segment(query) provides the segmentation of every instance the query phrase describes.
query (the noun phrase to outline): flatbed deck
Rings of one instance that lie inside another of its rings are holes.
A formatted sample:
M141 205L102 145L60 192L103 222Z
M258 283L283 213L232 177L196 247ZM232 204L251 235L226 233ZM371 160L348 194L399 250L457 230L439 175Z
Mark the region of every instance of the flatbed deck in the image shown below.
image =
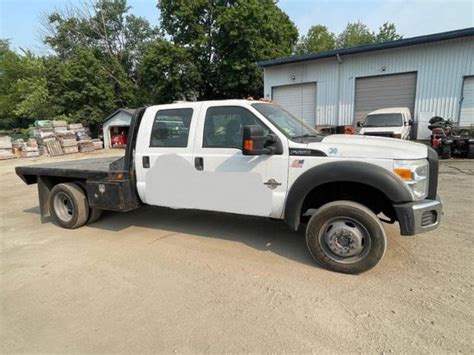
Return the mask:
M107 177L110 170L110 164L123 158L117 157L107 157L105 158L100 158L65 161L43 164L31 165L16 167L16 172L26 184L33 184L37 182L37 176L52 176L100 180Z

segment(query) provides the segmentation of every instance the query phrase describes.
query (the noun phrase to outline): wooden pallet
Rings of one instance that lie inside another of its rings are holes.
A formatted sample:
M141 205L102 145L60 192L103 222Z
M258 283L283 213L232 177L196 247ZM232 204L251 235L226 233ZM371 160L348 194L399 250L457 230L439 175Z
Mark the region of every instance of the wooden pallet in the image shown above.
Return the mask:
M52 142L47 142L46 145L48 153L51 156L57 156L64 155L64 153L60 144L58 141L50 141Z

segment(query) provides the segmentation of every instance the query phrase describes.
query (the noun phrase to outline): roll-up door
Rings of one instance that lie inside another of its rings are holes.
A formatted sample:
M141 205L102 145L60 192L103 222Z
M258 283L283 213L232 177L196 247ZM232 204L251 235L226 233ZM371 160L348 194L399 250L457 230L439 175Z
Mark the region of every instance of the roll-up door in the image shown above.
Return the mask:
M462 126L467 126L474 125L474 76L464 78L463 90L463 94L461 106L459 125Z
M363 121L368 113L378 109L394 107L409 107L413 118L416 89L416 73L405 73L403 74L387 75L372 77L356 78L355 89L355 113L354 122Z
M315 128L316 122L316 82L312 83L299 84L273 87L272 90L272 100L277 103L298 118L303 119L305 123Z

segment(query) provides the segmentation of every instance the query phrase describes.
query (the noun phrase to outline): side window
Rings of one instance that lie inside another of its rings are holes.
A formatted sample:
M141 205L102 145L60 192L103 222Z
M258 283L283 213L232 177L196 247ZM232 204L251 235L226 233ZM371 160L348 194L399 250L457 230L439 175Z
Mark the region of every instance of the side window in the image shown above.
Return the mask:
M222 106L218 107L212 107L207 110L204 127L203 142L203 147L237 148L241 150L243 134L243 127L247 125L259 125L264 128L265 134L269 133L268 128L263 125L256 116L246 109L238 106Z
M157 112L153 124L150 141L150 147L187 147L189 134L189 129L193 112L193 109L189 108L185 108L183 109L177 109L161 110Z

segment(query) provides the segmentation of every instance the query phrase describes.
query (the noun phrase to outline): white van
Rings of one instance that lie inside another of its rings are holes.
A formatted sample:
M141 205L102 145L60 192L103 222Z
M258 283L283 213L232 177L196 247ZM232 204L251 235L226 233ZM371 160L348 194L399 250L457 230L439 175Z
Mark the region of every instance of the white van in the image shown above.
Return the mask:
M364 135L388 137L397 138L405 140L410 140L411 136L411 127L413 123L410 111L407 107L393 107L391 108L379 109L368 114L364 122L358 122L356 126L361 127L359 134Z

